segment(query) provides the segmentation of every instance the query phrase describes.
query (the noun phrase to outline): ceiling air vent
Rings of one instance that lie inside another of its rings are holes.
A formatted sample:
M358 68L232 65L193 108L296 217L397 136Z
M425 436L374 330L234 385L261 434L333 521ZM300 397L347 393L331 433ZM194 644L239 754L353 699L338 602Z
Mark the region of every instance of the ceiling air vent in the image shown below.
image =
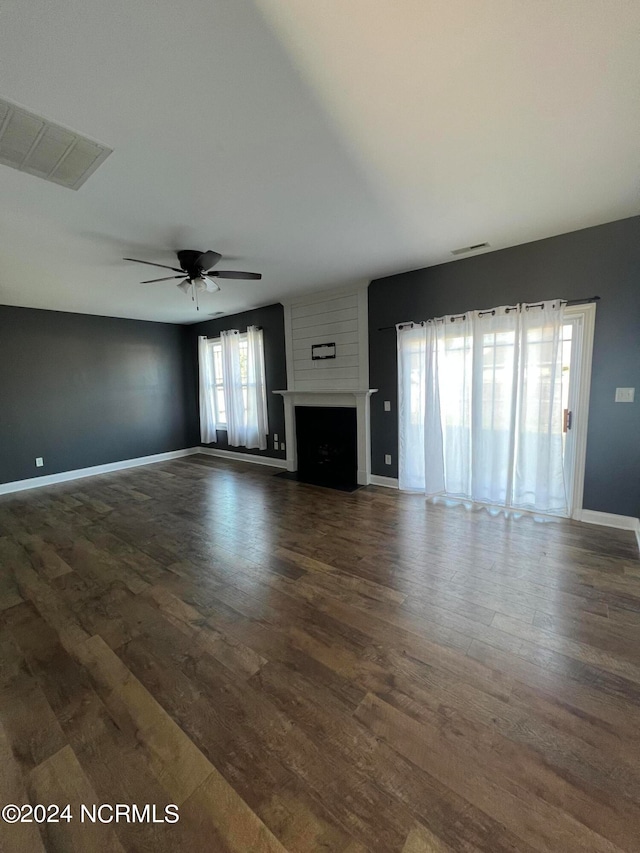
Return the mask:
M0 163L50 181L71 189L77 190L108 156L112 149L84 137L0 98Z
M452 255L459 255L474 251L481 249L487 248L491 245L487 242L483 242L469 246L460 248L450 251Z

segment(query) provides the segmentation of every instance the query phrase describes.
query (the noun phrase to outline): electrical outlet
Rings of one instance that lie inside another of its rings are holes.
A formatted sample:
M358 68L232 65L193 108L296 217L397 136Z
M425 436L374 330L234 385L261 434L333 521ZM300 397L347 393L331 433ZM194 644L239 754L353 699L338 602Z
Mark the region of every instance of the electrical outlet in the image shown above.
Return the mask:
M277 443L279 440L278 434L274 434L274 441Z
M384 402L384 411L387 412L391 411L391 402L387 400L385 401Z
M285 449L285 444L286 443L282 442L280 444L280 448L283 452Z
M392 463L392 458L390 454L386 454L385 457L385 464L387 465L391 465Z
M35 460L35 466L38 467L43 467L44 463L43 457L37 457Z
M635 388L622 388L618 387L620 388L616 388L615 397L615 402L620 403L633 403L635 394Z

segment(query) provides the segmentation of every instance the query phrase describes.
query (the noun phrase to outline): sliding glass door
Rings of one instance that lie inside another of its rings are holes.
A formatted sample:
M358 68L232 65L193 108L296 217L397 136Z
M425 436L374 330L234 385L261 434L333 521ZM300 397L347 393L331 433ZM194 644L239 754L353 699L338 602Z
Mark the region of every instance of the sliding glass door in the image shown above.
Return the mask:
M586 450L588 408L591 374L591 364L595 315L595 303L566 309L563 342L563 458L569 508L569 514L573 517L578 517L582 508L582 496Z
M430 497L559 515L571 515L576 500L576 415L580 407L581 375L583 371L583 340L584 312L571 312L558 300L552 303L500 308L454 316L398 329L400 460L400 488L425 492Z

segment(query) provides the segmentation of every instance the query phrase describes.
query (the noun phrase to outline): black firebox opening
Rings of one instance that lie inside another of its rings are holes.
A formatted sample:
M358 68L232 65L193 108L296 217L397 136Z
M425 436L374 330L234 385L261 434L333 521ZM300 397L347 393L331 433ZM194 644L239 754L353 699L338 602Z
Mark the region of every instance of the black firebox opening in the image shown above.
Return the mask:
M352 489L357 487L357 425L355 408L339 407L312 407L296 406L295 410L298 465L298 479L313 484Z

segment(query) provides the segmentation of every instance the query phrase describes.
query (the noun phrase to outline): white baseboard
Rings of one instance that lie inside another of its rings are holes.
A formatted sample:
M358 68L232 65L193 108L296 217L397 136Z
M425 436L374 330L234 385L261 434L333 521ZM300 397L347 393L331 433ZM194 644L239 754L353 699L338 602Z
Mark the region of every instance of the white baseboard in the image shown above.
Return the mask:
M147 465L183 457L200 452L200 448L195 447L141 457L100 465L32 478L0 484L0 495L12 493L56 484L135 467Z
M633 517L582 509L577 520L587 523L627 530L631 530L637 533L640 528L640 519Z
M610 527L620 529L634 531L639 551L640 549L640 519L638 518L607 513L588 510L581 510L577 520L587 523Z
M284 469L288 468L286 459L259 456L258 455L208 447L203 446L194 450L193 452L229 459Z
M373 485L395 489L398 489L399 487L397 478L388 477L377 475L370 475L370 484Z

